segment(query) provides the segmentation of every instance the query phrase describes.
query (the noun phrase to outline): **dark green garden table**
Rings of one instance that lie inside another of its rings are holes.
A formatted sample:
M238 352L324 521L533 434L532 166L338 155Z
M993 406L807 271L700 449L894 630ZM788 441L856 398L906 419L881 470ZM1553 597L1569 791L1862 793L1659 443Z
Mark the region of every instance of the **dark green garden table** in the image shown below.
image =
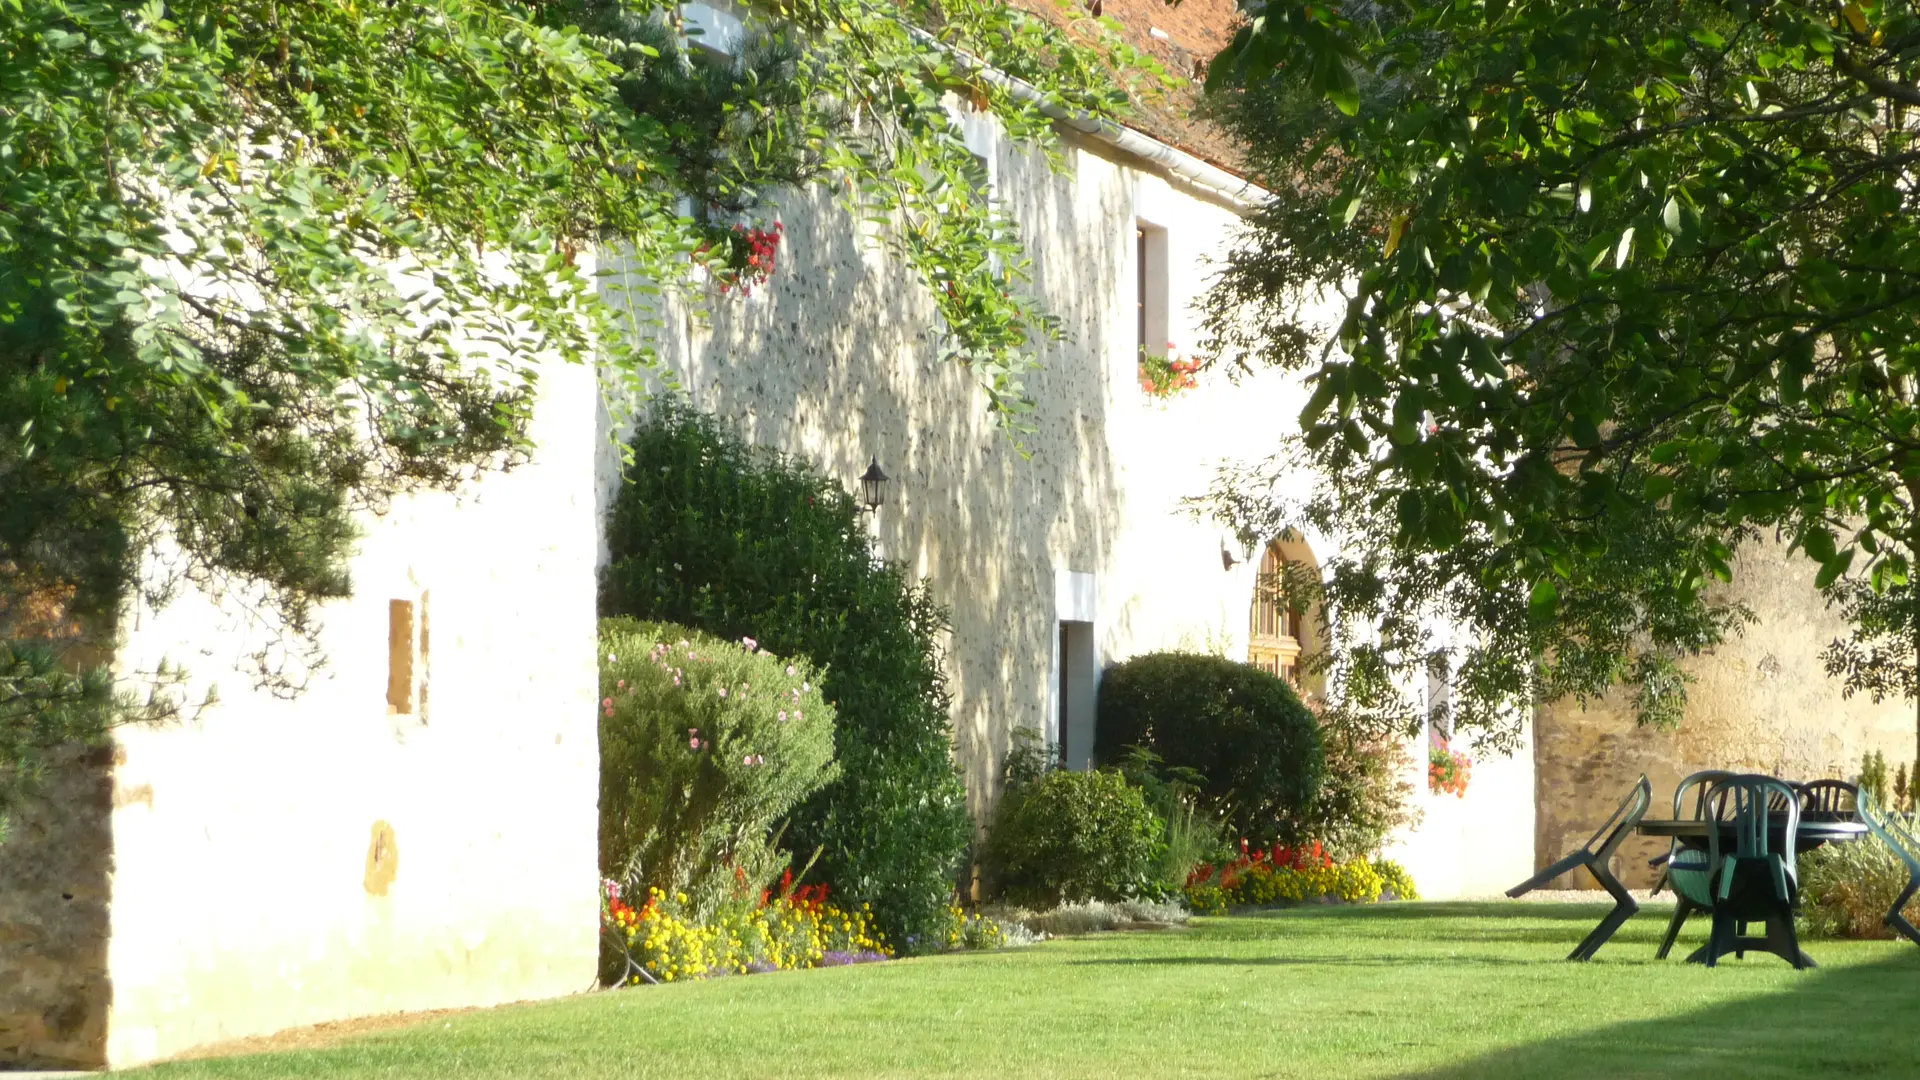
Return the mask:
M1731 851L1736 845L1736 822L1725 820L1642 819L1635 828L1641 835L1678 840L1687 848L1704 851L1709 848L1708 829L1718 827L1722 850ZM1859 821L1802 816L1796 834L1795 851L1797 855L1830 843L1851 842L1867 835L1867 826ZM1788 954L1783 928L1768 924L1765 937L1738 936L1729 940L1717 955L1733 952L1766 952L1795 963L1796 957ZM1785 844L1785 812L1773 812L1770 841L1777 848ZM1687 957L1688 962L1707 963L1710 945L1702 947ZM1802 950L1797 960L1801 966L1817 966Z

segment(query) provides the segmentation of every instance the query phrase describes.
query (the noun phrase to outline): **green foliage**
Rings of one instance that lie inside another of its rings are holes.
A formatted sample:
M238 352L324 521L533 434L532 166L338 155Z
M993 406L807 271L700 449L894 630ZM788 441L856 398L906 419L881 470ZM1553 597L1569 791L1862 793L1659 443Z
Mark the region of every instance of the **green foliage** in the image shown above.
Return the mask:
M877 561L851 498L833 482L794 460L750 448L711 419L664 399L644 421L631 442L632 459L611 515L608 536L610 562L603 579L602 612L671 620L733 640L750 634L779 655L807 657L824 669L820 690L836 707L839 778L802 805L791 818L790 840L798 851L821 847L820 871L844 896L871 903L881 932L903 949L911 940L939 941L958 864L973 832L951 746L948 694L936 642L946 620L924 585L911 582L901 565Z
M945 941L949 950L986 950L1033 944L1039 937L1021 922L1000 913L969 912L956 906L951 911L951 920Z
M1384 891L1392 893L1396 900L1419 900L1418 890L1410 874L1396 861L1376 858L1372 864L1375 871L1382 881Z
M1885 754L1876 750L1863 754L1861 771L1856 782L1861 791L1871 796L1876 803L1888 806L1889 782Z
M1060 328L1025 286L1029 265L1012 219L990 203L944 104L950 93L994 111L1023 145L1052 148L1051 107L1112 114L1141 58L1099 22L1073 12L1068 32L1015 7L979 0L818 0L756 8L738 60L699 58L681 44L666 0L437 0L423 4L286 4L255 0L23 0L0 4L0 559L0 593L69 589L89 615L108 616L141 584L158 605L183 583L238 597L313 662L312 605L347 594L355 515L522 458L540 359L604 363L614 381L637 387L652 361L650 296L670 290L706 303L688 256L725 217L765 214L767 194L783 185L824 185L916 271L939 309L944 355L975 373L1010 429L1028 407L1021 376ZM594 245L616 257L645 295L603 293L581 254ZM1019 75L1042 100L1019 101L978 62ZM143 581L136 568L158 547L175 573ZM263 664L259 677L287 690L300 684Z
M707 919L728 899L757 894L785 869L788 857L777 849L777 825L800 801L833 779L834 709L822 698L815 671L805 659L787 660L743 642L729 642L674 625L615 618L602 620L598 640L600 676L600 855L602 874L638 896L653 888L671 897L685 894L696 922Z
M1111 666L1102 678L1097 706L1096 746L1115 756L1141 746L1172 767L1198 778L1197 795L1205 808L1227 822L1237 835L1264 844L1276 839L1292 842L1316 839L1305 832L1325 774L1325 760L1316 719L1283 679L1245 664L1202 654L1151 653Z
M1035 912L1022 908L1005 909L1003 917L1031 935L1053 937L1082 935L1137 927L1144 924L1162 927L1184 925L1189 921L1189 913L1178 902L1159 902L1130 899L1114 901L1096 900L1065 903L1041 912Z
M1878 837L1869 835L1853 842L1825 845L1798 858L1801 910L1810 934L1823 937L1886 939L1894 937L1894 932L1884 924L1884 918L1908 882L1908 869L1904 861ZM1909 920L1920 918L1920 898L1910 902L1903 912ZM1910 816L1903 823L1911 830L1914 826Z
M1215 349L1231 363L1306 368L1313 393L1300 418L1304 434L1270 467L1223 480L1223 510L1253 534L1293 524L1352 539L1350 554L1328 566L1336 681L1359 680L1351 699L1395 720L1418 719L1390 676L1420 673L1439 653L1452 664L1457 721L1506 746L1536 701L1632 686L1644 721L1671 725L1685 711L1686 682L1674 664L1734 632L1746 616L1707 591L1732 577L1740 545L1770 533L1805 555L1863 633L1828 654L1850 689L1911 694L1916 620L1912 589L1920 447L1920 192L1910 183L1920 91L1914 3L1670 0L1628 6L1545 0L1467 6L1426 2L1336 6L1274 0L1215 63L1218 115L1246 145L1253 177L1280 195L1252 218L1210 302ZM1312 497L1292 503L1264 494L1277 471L1305 466L1322 480ZM1320 326L1302 300L1324 288L1342 293L1336 326ZM1465 628L1448 643L1424 632L1446 622Z
M1376 855L1392 831L1413 821L1410 799L1414 789L1402 778L1411 760L1402 741L1394 732L1384 731L1347 709L1315 709L1325 764L1322 784L1295 831L1294 841L1317 839L1340 860Z
M1121 773L1110 770L1076 771L1059 769L1048 772L1032 785L1013 788L1002 794L987 842L984 861L991 880L1010 900L1047 906L1086 900L1123 900L1148 890L1164 825L1148 807L1140 789L1130 785Z
M1117 766L1130 784L1140 788L1146 804L1163 824L1150 877L1155 890L1161 897L1178 897L1193 870L1203 864L1225 861L1232 857L1233 845L1223 821L1200 806L1196 796L1205 779L1191 769L1169 768L1157 755L1137 745L1127 752ZM1009 790L1021 785L1017 761L1010 757L1007 773ZM1016 735L1016 754L1020 751Z
M176 690L181 677L176 669L163 667L152 675L150 688L143 699L116 688L109 669L96 665L74 673L61 665L56 650L48 643L0 639L0 846L8 839L11 815L21 797L35 786L48 764L47 754L58 746L100 746L114 725L132 722L158 723L176 719L184 712Z

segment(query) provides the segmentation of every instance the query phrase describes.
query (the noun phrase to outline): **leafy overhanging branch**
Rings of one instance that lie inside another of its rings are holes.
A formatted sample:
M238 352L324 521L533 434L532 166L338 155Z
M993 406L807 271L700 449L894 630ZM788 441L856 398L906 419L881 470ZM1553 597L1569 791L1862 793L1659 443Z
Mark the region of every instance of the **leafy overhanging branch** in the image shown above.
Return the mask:
M1848 689L1910 688L1916 630L1909 577L1919 545L1920 416L1913 391L1920 354L1920 236L1916 236L1916 16L1911 3L1580 3L1538 0L1471 7L1404 2L1339 7L1269 2L1214 69L1219 115L1249 146L1258 179L1282 195L1251 220L1211 303L1216 350L1230 362L1311 370L1300 460L1324 481L1318 502L1292 512L1365 551L1327 586L1357 615L1418 623L1418 612L1457 619L1496 662L1470 684L1517 715L1539 699L1636 682L1643 719L1671 721L1685 684L1669 661L1710 645L1745 617L1713 601L1711 585L1731 579L1740 545L1771 533L1818 564L1817 580L1860 632L1829 652ZM1347 301L1327 352L1312 355L1312 327L1292 299L1335 286ZM1425 652L1412 642L1379 662L1382 672L1417 672Z
M996 109L1013 138L1048 146L1053 132L1034 103L1012 100L906 29L909 21L1012 72L1078 110L1110 111L1122 104L1094 32L1068 36L1040 19L979 0L887 6L866 0L819 0L756 10L751 48L735 63L711 63L688 53L664 2L445 0L423 5L31 0L0 6L0 563L12 566L5 589L68 588L78 610L109 615L142 584L141 564L164 547L183 580L257 595L268 622L295 636L312 631L316 603L347 594L355 515L421 488L445 488L524 458L540 357L598 364L633 384L654 364L648 336L605 302L583 253L610 244L655 288L684 289L706 214L754 214L780 185L829 184L888 221L887 238L933 290L956 360L971 364L1010 429L1029 407L1020 377L1058 327L1021 286L1027 266L1016 229L979 191L942 100L952 91ZM37 737L9 742L8 775L27 776ZM87 739L94 723L54 710Z

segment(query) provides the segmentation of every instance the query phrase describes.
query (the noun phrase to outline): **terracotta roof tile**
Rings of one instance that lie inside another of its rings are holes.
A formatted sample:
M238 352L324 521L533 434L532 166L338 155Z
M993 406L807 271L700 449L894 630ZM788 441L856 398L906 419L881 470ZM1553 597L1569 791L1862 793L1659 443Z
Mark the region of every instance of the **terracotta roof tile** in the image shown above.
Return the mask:
M1200 98L1200 80L1205 64L1227 45L1242 19L1234 0L1183 0L1175 6L1160 0L1099 0L1099 15L1118 24L1123 37L1134 47L1157 58L1183 85L1156 101L1134 100L1134 113L1125 119L1125 125L1237 174L1244 174L1243 160L1233 141L1219 128L1193 115ZM1052 0L1007 0L1013 4L1061 25L1067 20Z

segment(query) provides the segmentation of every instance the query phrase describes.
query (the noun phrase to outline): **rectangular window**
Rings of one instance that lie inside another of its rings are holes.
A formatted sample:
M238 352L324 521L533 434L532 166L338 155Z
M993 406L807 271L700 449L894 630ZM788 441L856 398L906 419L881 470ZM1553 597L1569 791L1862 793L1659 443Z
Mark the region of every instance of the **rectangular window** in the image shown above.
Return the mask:
M414 603L407 600L390 600L389 605L389 674L387 696L390 714L409 715L413 712L414 621Z
M1446 746L1454 735L1451 696L1451 678L1450 663L1445 655L1437 653L1429 659L1426 683L1426 696L1430 746Z
M418 602L397 599L389 601L387 702L389 715L417 716L421 724L426 723L429 685L429 626L428 609L429 593L423 591Z
M1093 623L1081 621L1063 620L1059 622L1058 653L1059 657L1058 722L1060 754L1068 768L1084 769L1092 767L1095 724L1095 694L1098 662L1094 647Z
M1136 221L1136 307L1138 358L1163 357L1167 355L1169 330L1168 234L1166 229L1143 221Z

